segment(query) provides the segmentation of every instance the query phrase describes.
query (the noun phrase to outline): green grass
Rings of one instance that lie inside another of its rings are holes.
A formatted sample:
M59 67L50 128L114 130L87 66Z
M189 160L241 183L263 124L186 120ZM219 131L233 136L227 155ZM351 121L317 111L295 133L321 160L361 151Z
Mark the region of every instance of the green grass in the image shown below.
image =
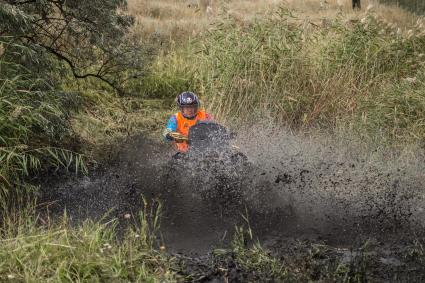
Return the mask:
M327 26L319 27L297 18L290 11L282 10L251 24L240 24L232 19L225 19L215 25L196 40L190 42L182 48L176 48L163 57L158 57L145 92L154 93L157 85L161 85L164 93L174 93L182 86L173 79L168 86L162 79L171 74L193 83L188 86L201 94L208 108L222 121L256 121L266 119L285 125L295 130L314 128L335 132L343 127L363 137L384 140L389 144L422 141L425 137L425 129L422 125L423 104L425 90L423 73L425 69L425 36L420 27L420 23L401 33L374 15L368 15L360 22L346 23L341 19L331 20Z
M172 112L172 102L162 99L152 99L141 97L117 97L116 95L99 90L94 89L81 93L83 104L82 110L75 113L71 119L71 126L73 130L78 136L84 148L82 150L88 158L100 161L106 157L104 153L105 147L115 150L115 146L130 136L138 134L142 134L148 138L160 140L162 131L167 119Z
M241 24L233 19L223 19L202 35L182 46L174 46L158 57L143 80L128 87L140 96L116 97L109 88L89 80L71 83L66 75L55 86L5 58L0 50L0 132L0 214L3 218L0 227L0 281L51 282L69 281L102 282L108 281L123 282L129 281L148 282L183 280L176 273L173 258L162 252L156 239L158 224L157 213L144 211L122 239L117 239L116 222L94 223L89 220L81 226L71 227L65 216L63 222L53 223L33 211L33 198L25 192L35 189L27 182L28 178L46 170L63 168L77 172L86 171L86 162L99 157L105 145L112 145L135 133L158 136L171 110L174 98L179 92L190 89L200 93L206 105L220 121L241 123L268 119L296 130L315 128L333 132L346 129L361 137L391 144L400 144L423 141L425 137L425 54L425 37L419 25L412 27L412 32L399 32L371 14L361 22L347 23L340 19L331 21L329 25L320 27L296 18L288 11L282 10L259 21ZM330 247L322 245L299 244L305 254L289 259L277 258L257 243L252 244L253 234L239 229L229 249L214 251L219 270L227 270L229 263L235 263L253 280L267 279L278 281L324 281L361 282L367 275L367 257L360 256L352 265L333 260ZM423 258L422 244L415 250ZM23 191L16 199L12 192Z
M116 228L117 220L112 220L106 223L93 223L90 219L78 227L71 227L65 215L62 221L52 224L43 216L35 217L34 211L18 211L19 215L9 215L0 227L0 281L5 282L176 282L177 277L173 269L173 258L159 249L156 234L159 225L158 218L160 207L158 203L154 203L149 207L145 202L145 209L129 221L134 222L121 239L117 239Z
M77 172L86 170L84 161L82 156L74 151L72 141L74 136L69 123L70 116L73 110L78 108L78 96L71 93L56 91L41 79L35 79L17 75L12 78L0 78L0 183L1 200L4 200L10 189L25 186L25 179L41 170L49 168L63 168Z
M214 268L226 278L232 277L231 270L235 269L239 271L239 275L238 280L245 282L367 282L367 280L372 280L373 276L370 266L367 243L361 247L352 251L354 255L350 261L344 261L336 248L319 243L303 242L301 241L292 243L290 251L284 250L279 253L270 251L262 246L259 242L254 240L254 236L249 228L245 229L239 226L228 249L218 249L214 251Z
M0 72L4 76L0 78L0 209L11 206L6 202L14 202L13 198L20 198L19 193L26 193L28 188L36 190L27 180L50 170L66 170L84 174L88 171L87 164L103 158L102 154L106 146L111 146L131 135L142 133L148 136L158 136L170 112L170 103L163 99L145 98L141 96L129 97L119 97L103 84L92 80L88 80L76 82L65 76L54 85L50 84L47 79L38 76L22 65L0 56Z

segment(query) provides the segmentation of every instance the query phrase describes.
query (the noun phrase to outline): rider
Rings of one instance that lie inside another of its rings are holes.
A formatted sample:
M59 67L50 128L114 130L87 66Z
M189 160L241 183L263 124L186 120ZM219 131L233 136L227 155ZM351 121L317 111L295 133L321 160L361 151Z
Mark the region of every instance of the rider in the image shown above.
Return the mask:
M163 134L167 141L171 141L175 144L176 148L179 152L187 152L189 148L188 143L186 139L180 139L172 137L172 133L178 133L186 138L188 137L189 133L189 129L199 121L208 121L212 120L212 116L208 114L205 110L200 110L200 102L196 94L190 91L186 91L178 95L176 99L177 104L181 110L179 112L170 117L167 123L166 128Z

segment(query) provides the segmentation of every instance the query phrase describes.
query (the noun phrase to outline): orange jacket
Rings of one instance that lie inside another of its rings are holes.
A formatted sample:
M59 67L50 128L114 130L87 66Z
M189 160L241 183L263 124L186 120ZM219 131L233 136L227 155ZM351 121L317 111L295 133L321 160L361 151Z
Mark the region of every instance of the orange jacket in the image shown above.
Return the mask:
M190 128L195 125L198 121L205 121L212 120L211 116L203 110L199 110L197 114L193 119L189 119L184 117L181 112L179 112L175 115L177 122L177 132L187 137L188 137ZM189 148L189 144L185 141L185 142L178 143L174 142L175 145L177 150L181 152L187 152Z

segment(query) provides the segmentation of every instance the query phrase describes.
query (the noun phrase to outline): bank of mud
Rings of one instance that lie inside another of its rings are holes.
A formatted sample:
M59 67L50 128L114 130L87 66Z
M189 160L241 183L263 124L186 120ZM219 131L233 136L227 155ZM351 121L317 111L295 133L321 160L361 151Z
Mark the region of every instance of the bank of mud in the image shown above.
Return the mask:
M250 231L254 237L247 236L243 245L248 248L258 241L271 257L275 258L294 273L294 280L338 281L343 279L361 281L420 281L424 279L423 259L425 254L422 248L423 228L424 163L421 156L395 158L350 144L322 138L303 138L272 128L260 127L241 132L233 145L248 159L237 165L221 162L219 166L212 160L181 163L172 158L173 150L166 145L141 136L133 137L119 147L116 160L84 177L70 177L66 180L49 179L40 196L40 203L49 204L42 209L54 217L60 217L65 209L72 222L77 225L88 218L102 219L118 218L120 230L134 223L139 211L143 208L143 196L149 203L159 199L163 206L157 245L164 245L169 253L176 257L181 273L189 280L218 282L277 281L273 274L266 275L240 264L232 243L237 227L244 227L245 232ZM229 196L222 195L228 191L236 193Z

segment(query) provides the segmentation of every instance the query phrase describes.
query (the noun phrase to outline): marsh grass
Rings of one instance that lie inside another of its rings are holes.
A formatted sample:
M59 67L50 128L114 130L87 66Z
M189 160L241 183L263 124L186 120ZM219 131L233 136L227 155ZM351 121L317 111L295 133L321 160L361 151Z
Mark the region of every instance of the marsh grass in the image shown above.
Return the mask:
M359 248L349 251L345 251L346 256L343 256L340 249L319 243L313 243L306 241L301 241L291 242L289 250L283 252L273 251L262 246L255 238L249 227L237 227L231 243L229 249L217 249L213 251L215 269L221 274L224 280L231 280L247 282L366 282L373 279L373 275L370 268L370 263L372 255L369 251L367 242ZM282 243L283 249L285 249L285 243ZM290 239L283 239L283 242L289 240ZM278 256L283 253L285 256Z
M35 216L34 211L21 211L13 216L6 217L0 227L0 232L2 236L0 240L0 281L5 282L101 282L121 282L125 281L138 282L175 282L177 277L172 270L174 260L159 249L155 234L159 226L158 219L161 207L157 202L148 205L145 201L145 206L139 215L135 215L134 225L126 231L122 239L117 239L117 219L104 223L95 223L88 220L78 227L71 227L68 219L65 214L62 220L53 224L49 219L42 216Z
M69 126L69 118L72 110L78 107L78 101L73 94L54 91L42 80L27 78L23 75L17 75L10 78L4 77L0 79L0 183L2 197L4 201L9 189L25 186L25 179L34 173L44 169L56 169L63 168L77 172L85 172L86 168L83 156L73 151L71 146L64 146L73 136ZM15 68L10 62L8 68Z
M75 114L70 120L72 128L83 142L87 154L94 158L99 158L99 154L95 154L96 148L100 148L105 145L111 145L132 135L142 133L152 138L159 138L159 133L171 110L169 105L173 104L166 100L155 98L148 98L150 96L118 97L113 94L100 90L85 90L81 95L83 102L82 110Z
M192 89L200 93L206 104L220 121L246 121L266 118L294 129L318 128L331 131L348 129L362 136L397 143L424 139L425 90L423 21L395 7L376 6L375 12L352 12L346 5L337 9L335 0L326 9L319 9L317 1L234 1L215 9L213 16L207 18L187 6L184 1L171 0L155 1L130 1L129 10L139 20L134 30L162 46L159 55L140 85L132 86L141 96L117 98L106 88L84 80L78 88L71 83L60 89L78 90L79 93L59 91L44 80L32 77L24 70L4 60L5 45L0 42L0 71L5 75L0 78L0 180L2 191L0 207L8 209L1 214L0 243L0 280L52 282L65 281L115 282L130 281L149 282L178 280L174 271L173 260L159 249L155 233L158 228L158 215L145 209L123 239L117 240L116 222L96 223L89 220L80 227L71 227L66 215L62 222L56 223L34 211L35 203L30 193L36 189L25 182L28 177L43 170L63 168L77 172L86 171L85 159L72 139L77 138L90 151L142 130L149 133L159 132L164 123L175 95L183 90ZM309 252L300 261L288 262L275 257L259 244L247 245L253 238L253 234L239 229L229 250L215 254L235 260L245 271L274 280L322 280L351 282L363 280L367 264L362 257L351 265L335 262L331 266L315 265L316 259L326 258L329 249L323 246L301 247ZM17 189L24 190L17 198L6 197ZM316 271L321 268L327 274L318 277Z
M214 2L212 15L207 16L199 11L196 4L196 0L128 0L128 12L135 17L136 21L134 32L143 35L144 40L158 42L161 48L169 49L169 42L181 44L190 38L194 38L210 29L212 24L219 22L224 17L231 17L241 24L247 25L277 11L281 8L293 10L301 17L317 24L340 17L348 21L357 20L362 17L362 11L353 11L350 1L327 0L325 5L321 5L319 0L235 0L230 1L216 0ZM402 27L411 26L416 20L415 16L395 5L385 5L375 0L362 0L363 11L370 5L374 6L377 14L390 22ZM394 2L397 0L385 0L381 2Z
M324 130L351 129L366 138L382 139L389 143L421 141L425 138L422 123L424 85L423 81L425 37L421 28L423 24L421 19L407 30L390 23L369 10L364 13L359 21L347 22L340 19L334 19L321 26L296 16L292 11L283 8L260 21L255 21L247 25L242 25L232 18L225 18L206 33L182 48L172 50L167 56L160 57L153 67L152 76L145 92L155 91L159 85L168 90L162 92L172 94L184 87L175 80L170 80L169 86L161 81L165 75L179 77L191 82L190 86L201 94L212 112L222 121L246 121L266 118L294 129L320 128ZM178 61L179 69L184 75L180 76L175 67Z
M243 21L250 21L254 18L258 17L277 6L280 1L270 0L265 0L261 1L253 0L238 0L230 1L218 0L214 1L213 10L213 15L208 16L201 12L196 4L196 0L163 0L159 1L147 0L128 0L128 12L136 18L136 24L134 28L136 33L142 34L145 39L159 42L163 45L168 47L168 43L173 42L181 43L192 37L196 36L204 31L209 29L211 23L215 22L217 18L224 14L231 14Z
M381 0L382 3L390 5L394 5L402 7L409 10L414 13L420 14L424 14L425 12L425 4L423 1L419 0L410 0L412 1L406 0Z
M288 281L296 279L293 271L288 268L283 262L274 257L258 243L254 243L250 246L246 243L254 241L252 232L249 228L245 230L240 226L236 231L231 246L232 252L234 256L234 260L248 273L257 273L261 279L283 281Z

